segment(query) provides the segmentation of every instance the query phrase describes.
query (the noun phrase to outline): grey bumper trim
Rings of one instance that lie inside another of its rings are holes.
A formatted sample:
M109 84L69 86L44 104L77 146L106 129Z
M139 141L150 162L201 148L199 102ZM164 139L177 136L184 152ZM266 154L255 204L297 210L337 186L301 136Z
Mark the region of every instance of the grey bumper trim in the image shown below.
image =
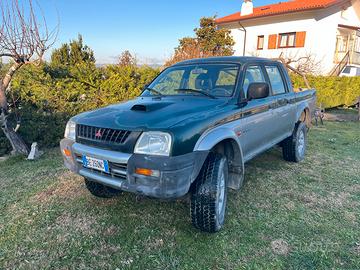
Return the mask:
M81 169L79 172L79 174L86 178L88 178L95 182L97 182L117 189L121 189L124 183L124 181L118 178L114 179L109 178L111 177L104 176L97 174L92 173L92 172L85 169Z
M77 143L75 143L72 147L73 151L77 154L83 155L87 155L95 158L107 160L111 162L116 163L127 164L129 159L131 156L131 154L124 153L106 150L88 146Z

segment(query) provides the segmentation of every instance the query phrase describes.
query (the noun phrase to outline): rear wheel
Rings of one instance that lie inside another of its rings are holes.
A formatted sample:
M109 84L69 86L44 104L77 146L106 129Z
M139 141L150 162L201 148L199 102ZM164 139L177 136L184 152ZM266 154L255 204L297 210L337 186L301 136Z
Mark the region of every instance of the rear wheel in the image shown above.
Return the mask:
M202 168L191 192L191 202L190 209L193 226L203 231L213 233L219 231L224 225L226 209L227 199L228 166L227 160L225 156L215 153L210 153Z
M97 197L104 198L112 198L118 195L123 192L120 190L114 189L110 187L108 187L99 183L94 182L89 180L85 178L85 184L87 188L90 192L93 195Z
M296 126L293 132L292 136L291 136L285 140L284 141L282 145L283 152L283 156L286 161L294 162L298 162L302 161L305 157L307 145L307 128L305 123L303 122L299 122Z

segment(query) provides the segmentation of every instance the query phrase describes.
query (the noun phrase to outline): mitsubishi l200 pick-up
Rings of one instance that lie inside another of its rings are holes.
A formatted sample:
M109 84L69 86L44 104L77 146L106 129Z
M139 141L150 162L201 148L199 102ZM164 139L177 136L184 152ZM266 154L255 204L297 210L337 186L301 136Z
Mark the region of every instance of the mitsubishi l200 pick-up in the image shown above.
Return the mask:
M244 163L270 148L277 145L281 146L284 159L291 162L299 162L304 159L307 145L307 132L310 125L316 98L314 89L295 93L286 69L281 62L254 57L218 57L191 60L178 63L164 70L147 86L139 97L133 100L77 115L68 122L61 148L66 167L84 177L87 189L95 196L109 198L117 195L123 191L135 193L162 199L171 199L178 198L190 193L190 212L193 224L196 228L209 232L219 231L224 226L228 189L240 190L244 181Z

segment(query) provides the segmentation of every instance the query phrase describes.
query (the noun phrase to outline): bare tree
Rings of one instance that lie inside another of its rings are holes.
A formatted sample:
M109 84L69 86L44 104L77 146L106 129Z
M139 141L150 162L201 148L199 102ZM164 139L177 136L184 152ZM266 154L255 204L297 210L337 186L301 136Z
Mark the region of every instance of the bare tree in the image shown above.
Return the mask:
M0 125L5 135L12 145L13 153L28 154L28 147L21 138L11 126L8 120L9 113L8 102L6 94L14 74L23 66L29 64L39 65L42 62L44 54L54 43L57 35L58 27L51 31L48 29L45 17L36 15L32 0L25 0L26 6L20 5L19 0L0 0L0 58L8 58L10 62L10 67L2 78L0 78Z
M316 58L312 53L306 53L305 55L299 56L296 55L292 56L285 56L283 53L279 56L285 61L286 64L291 66L299 72L305 74L311 74L315 75L319 73L319 70L321 70L321 61Z

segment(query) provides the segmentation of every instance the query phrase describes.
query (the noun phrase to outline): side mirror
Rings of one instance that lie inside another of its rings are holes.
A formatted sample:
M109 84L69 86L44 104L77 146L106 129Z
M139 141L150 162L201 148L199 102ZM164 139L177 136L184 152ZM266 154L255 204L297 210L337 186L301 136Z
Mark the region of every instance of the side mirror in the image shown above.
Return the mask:
M247 94L247 99L249 100L256 99L260 99L268 97L270 92L268 83L251 83L249 86Z

